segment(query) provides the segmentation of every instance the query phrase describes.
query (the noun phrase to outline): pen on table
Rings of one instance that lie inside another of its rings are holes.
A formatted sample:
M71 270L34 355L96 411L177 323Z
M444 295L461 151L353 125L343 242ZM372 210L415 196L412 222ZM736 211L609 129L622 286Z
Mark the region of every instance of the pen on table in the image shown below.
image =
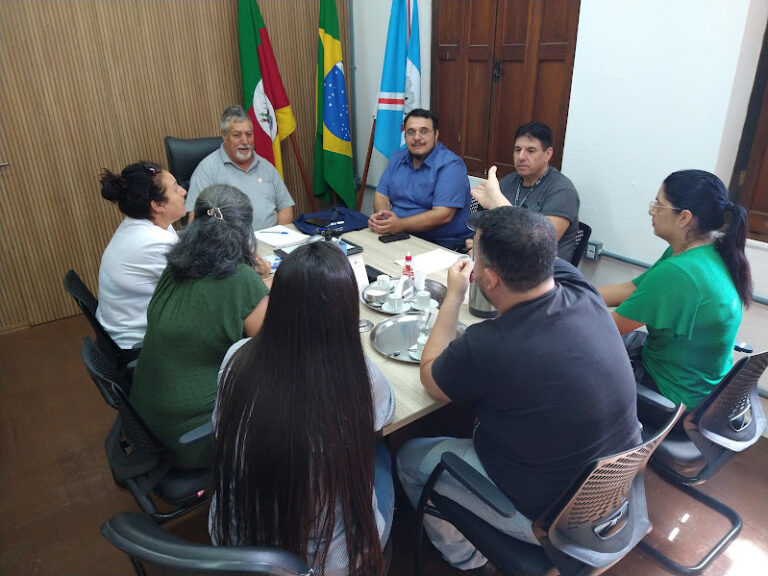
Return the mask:
M259 233L264 233L279 234L286 235L289 233L286 231L262 231Z

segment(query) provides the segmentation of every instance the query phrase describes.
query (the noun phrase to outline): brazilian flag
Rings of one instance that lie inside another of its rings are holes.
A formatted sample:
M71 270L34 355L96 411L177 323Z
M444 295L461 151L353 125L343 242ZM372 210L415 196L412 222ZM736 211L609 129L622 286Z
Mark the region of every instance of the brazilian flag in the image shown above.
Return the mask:
M333 202L333 190L348 207L355 207L355 199L350 123L337 13L335 0L321 0L320 5L316 106L317 115L314 166L314 195L329 203Z

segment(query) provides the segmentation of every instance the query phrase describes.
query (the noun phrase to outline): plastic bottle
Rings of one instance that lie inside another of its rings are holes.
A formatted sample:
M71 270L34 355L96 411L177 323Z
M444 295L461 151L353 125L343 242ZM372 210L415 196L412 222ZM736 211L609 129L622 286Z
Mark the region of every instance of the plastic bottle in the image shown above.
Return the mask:
M405 265L403 271L403 275L408 277L414 280L414 270L412 264L412 257L408 251L405 257Z

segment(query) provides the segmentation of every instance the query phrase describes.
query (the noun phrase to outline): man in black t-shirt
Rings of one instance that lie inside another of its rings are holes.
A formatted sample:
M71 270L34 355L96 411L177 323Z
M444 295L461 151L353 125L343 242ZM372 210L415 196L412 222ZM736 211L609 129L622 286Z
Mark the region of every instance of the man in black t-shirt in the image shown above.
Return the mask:
M408 497L415 506L428 477L444 451L455 452L495 483L519 509L511 520L500 517L449 476L444 474L435 489L511 536L536 544L530 522L564 491L591 460L637 446L641 440L636 408L634 377L620 337L608 311L595 288L572 265L556 257L556 235L551 222L541 214L512 207L503 207L471 215L469 222L475 229L475 263L461 260L449 271L446 296L421 358L421 381L428 393L439 400L472 403L478 422L473 439L427 438L411 440L398 453L398 473ZM433 543L453 565L464 570L482 566L487 560L451 524L428 515L424 524ZM490 303L499 310L499 317L470 326L461 338L455 339L458 316L471 276Z

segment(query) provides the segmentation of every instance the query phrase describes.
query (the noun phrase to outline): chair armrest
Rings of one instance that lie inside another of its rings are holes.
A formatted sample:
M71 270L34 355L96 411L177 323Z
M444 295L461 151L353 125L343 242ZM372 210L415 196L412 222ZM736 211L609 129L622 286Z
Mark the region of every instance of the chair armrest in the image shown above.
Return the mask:
M460 456L450 452L444 452L441 461L445 471L452 476L484 502L498 513L506 517L513 517L516 513L516 509L513 503L487 478L464 461Z
M641 401L645 404L649 405L654 408L662 411L666 413L674 413L676 409L676 405L670 400L658 392L646 387L641 384L637 384L636 387L638 401Z
M746 342L736 342L734 345L734 350L740 352L751 354L754 352L754 348Z
M209 421L183 434L179 439L179 443L182 445L192 444L205 439L209 438L212 432L212 421Z

